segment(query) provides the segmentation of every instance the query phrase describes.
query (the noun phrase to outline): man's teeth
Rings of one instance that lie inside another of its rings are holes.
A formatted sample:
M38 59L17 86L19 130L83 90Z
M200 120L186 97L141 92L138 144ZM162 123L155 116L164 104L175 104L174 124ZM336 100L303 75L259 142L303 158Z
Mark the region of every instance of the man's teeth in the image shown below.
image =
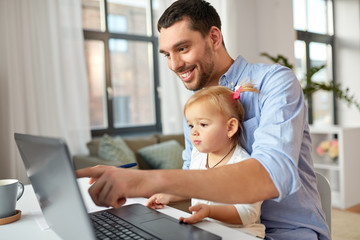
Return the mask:
M184 78L187 78L191 73L190 71L182 74L180 75Z

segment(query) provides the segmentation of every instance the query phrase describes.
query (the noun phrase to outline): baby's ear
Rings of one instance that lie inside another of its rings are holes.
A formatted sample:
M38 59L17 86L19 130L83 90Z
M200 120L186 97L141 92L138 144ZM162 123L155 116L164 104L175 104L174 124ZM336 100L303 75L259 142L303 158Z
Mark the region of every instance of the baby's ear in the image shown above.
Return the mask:
M239 127L239 123L237 119L235 118L230 118L227 123L227 128L228 132L227 134L229 139L238 131Z

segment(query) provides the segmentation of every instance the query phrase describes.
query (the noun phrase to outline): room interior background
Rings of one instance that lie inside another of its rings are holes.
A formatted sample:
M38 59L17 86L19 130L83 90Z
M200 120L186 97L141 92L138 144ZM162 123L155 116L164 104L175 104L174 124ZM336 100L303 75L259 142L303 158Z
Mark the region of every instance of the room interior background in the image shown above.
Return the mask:
M66 140L72 154L86 153L86 142L91 139L88 106L88 91L81 19L81 0L46 1L42 0L23 1L19 0L0 0L0 178L18 178L27 184L28 180L13 137L14 132L60 137ZM234 58L241 54L250 62L261 62L270 63L266 58L259 56L262 51L272 55L283 54L295 64L294 49L295 32L293 28L292 0L208 0L218 11L222 19L224 37L228 52ZM358 96L360 96L360 19L360 0L334 0L336 63L336 79ZM183 116L182 108L185 101L192 93L184 88L181 82L168 68L165 60L159 57L160 90L163 133L181 133ZM338 115L339 125L352 126L360 126L360 112L338 101ZM161 13L174 0L153 0ZM154 22L158 19L159 15L154 15Z

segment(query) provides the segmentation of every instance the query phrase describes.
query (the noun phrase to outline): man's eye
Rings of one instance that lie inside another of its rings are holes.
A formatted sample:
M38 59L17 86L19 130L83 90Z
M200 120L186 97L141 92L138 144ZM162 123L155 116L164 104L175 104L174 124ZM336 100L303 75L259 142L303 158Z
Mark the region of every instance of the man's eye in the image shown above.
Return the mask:
M186 47L182 47L177 50L180 52L187 50L186 49Z
M199 124L203 127L206 127L208 124L203 123Z

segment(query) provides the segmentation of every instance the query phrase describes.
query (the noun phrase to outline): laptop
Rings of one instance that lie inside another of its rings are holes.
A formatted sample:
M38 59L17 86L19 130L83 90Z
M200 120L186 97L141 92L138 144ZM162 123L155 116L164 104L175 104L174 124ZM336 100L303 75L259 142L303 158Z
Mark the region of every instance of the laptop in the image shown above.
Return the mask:
M193 225L180 223L178 220L160 212L146 207L140 204L132 204L124 206L118 209L108 209L88 214L76 178L69 151L65 142L62 139L37 136L15 133L15 140L28 175L47 223L61 238L66 239L164 239L168 240L177 239L199 239L214 240L221 239L221 237L201 229ZM110 227L115 228L115 233L110 231ZM100 233L98 229L103 230Z

